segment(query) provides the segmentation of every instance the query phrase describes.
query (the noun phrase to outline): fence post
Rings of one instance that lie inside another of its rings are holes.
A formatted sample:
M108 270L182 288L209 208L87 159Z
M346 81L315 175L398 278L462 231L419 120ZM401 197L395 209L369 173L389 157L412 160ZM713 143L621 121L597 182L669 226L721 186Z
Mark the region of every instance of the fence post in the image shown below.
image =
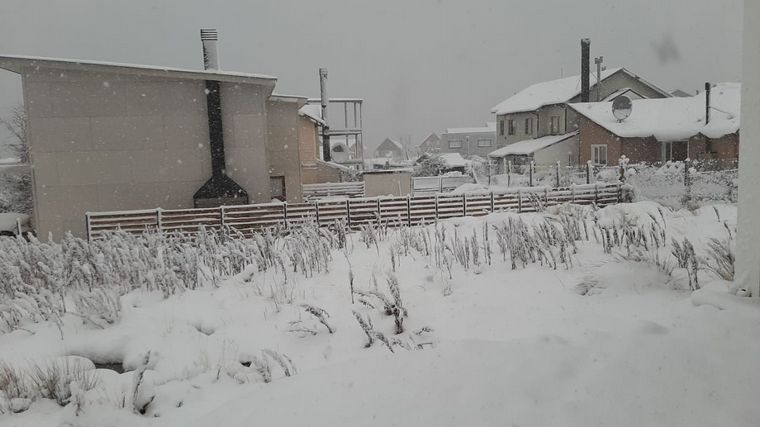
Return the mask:
M575 203L575 184L573 183L572 182L570 186L571 192L571 203Z
M507 162L507 187L510 187L511 185L512 164L511 160Z
M556 161L556 187L559 188L560 186L560 161Z
M439 203L438 199L439 195L437 192L435 195L435 209L434 207L435 215L435 219L437 223L439 216L438 208L439 210Z
M463 208L463 216L467 216L467 204L466 193L464 193L462 194Z
M408 226L411 226L412 224L411 211L411 195L407 195L407 218Z
M599 199L598 190L598 182L595 182L595 195L594 204L597 205L598 205L598 197Z
M347 224L350 230L351 224L351 214L350 205L350 201L347 197L346 202L346 210L347 220Z
M224 205L223 205L219 207L220 211L220 232L224 233L225 223L225 212Z
M529 164L529 186L531 187L533 186L534 176L534 161L531 161Z
M86 212L85 214L86 222L86 228L87 238L88 242L91 241L92 236L91 235L91 227L90 216L90 212Z
M548 187L544 187L545 189L545 207L548 207L549 203L549 191Z
M494 195L493 191L492 190L490 193L490 211L492 214L495 210Z
M621 203L622 201L622 183L617 183L617 203Z
M586 164L586 184L590 184L591 180L591 175L592 165L590 159Z
M319 200L315 200L314 205L315 203L315 214L317 223L317 227L319 227L321 226L320 222L319 207Z
M379 195L376 200L377 210L377 217L378 225L380 224L381 220L381 203Z
M163 231L162 224L162 210L160 207L156 209L157 223L157 225L158 231L162 232Z
M439 176L439 192L443 192L443 177L441 176Z
M521 192L519 189L517 193L518 197L518 213L522 213L522 201Z
M287 205L287 201L286 201L284 202L283 203L283 209L284 223L285 229L289 229L288 212Z
M687 158L684 162L684 182L686 194L684 196L684 205L687 205L691 200L691 191L692 189L690 172L691 166L691 161Z

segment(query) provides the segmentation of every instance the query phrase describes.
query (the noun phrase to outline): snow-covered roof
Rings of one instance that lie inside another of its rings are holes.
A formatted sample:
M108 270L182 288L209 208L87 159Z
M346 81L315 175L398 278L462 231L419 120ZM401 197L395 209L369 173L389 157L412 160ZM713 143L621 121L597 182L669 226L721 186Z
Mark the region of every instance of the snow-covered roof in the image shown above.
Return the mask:
M322 118L321 105L315 104L307 104L299 109L299 115L306 117L314 121L319 124L324 126L326 124Z
M533 139L524 140L507 145L488 154L488 157L497 158L512 155L529 155L560 142L564 141L577 135L577 131L572 132L561 135L551 135Z
M569 101L576 96L580 94L581 88L581 75L574 76L538 83L530 86L518 92L492 108L492 113L499 115L529 111L533 111L541 107L548 105L564 103ZM602 71L602 81L619 71L624 70L623 68L613 68ZM596 82L596 73L591 73L590 79L592 83L591 87L594 87Z
M390 143L399 149L403 151L403 147L401 143L397 141L390 138L386 138L378 147L378 149L387 143Z
M582 103L570 104L571 108L619 137L653 137L661 141L670 141L687 139L698 134L702 134L710 138L716 138L737 132L740 126L740 99L741 85L737 83L721 83L714 86L711 91L711 102L710 123L705 127L705 92L689 97L674 97L670 98L633 100L632 113L628 118L620 122L612 116L611 104L607 102L599 103Z
M156 75L163 75L176 78L199 79L205 80L210 79L220 81L258 83L267 82L271 84L276 81L276 77L260 74L241 73L218 70L193 70L180 68L98 61L27 56L11 55L0 55L0 68L20 74L26 69L38 67L52 67L66 69L89 69L106 72L137 72Z
M438 156L446 166L453 168L461 167L465 167L470 163L465 159L458 153L442 153L438 155Z
M475 127L459 128L447 128L446 133L450 135L452 134L475 133L496 133L496 122L489 122L484 126Z

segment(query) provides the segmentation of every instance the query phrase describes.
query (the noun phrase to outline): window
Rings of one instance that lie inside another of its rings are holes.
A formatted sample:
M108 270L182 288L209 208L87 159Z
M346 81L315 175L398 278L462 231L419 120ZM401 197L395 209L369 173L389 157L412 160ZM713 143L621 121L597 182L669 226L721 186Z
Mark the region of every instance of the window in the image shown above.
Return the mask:
M281 201L285 201L286 199L285 176L274 176L270 178L271 197Z
M591 148L592 152L591 154L592 159L591 159L594 164L598 164L605 165L607 164L607 145L592 145Z
M492 146L492 140L490 139L479 139L478 142L478 147L488 147Z
M450 140L449 143L449 148L455 149L460 148L462 147L462 143L461 140Z
M502 136L504 135L504 122L502 119L499 123L499 135Z
M673 143L670 141L665 141L667 142L662 142L662 147L661 154L662 162L665 162L673 160Z
M550 129L551 134L559 134L560 132L560 117L558 116L551 116L550 121L551 131Z
M510 120L512 119L508 120L508 134L511 135L515 135L515 127L514 120Z
M531 135L533 132L533 118L526 118L525 121L525 126L524 133L527 135Z

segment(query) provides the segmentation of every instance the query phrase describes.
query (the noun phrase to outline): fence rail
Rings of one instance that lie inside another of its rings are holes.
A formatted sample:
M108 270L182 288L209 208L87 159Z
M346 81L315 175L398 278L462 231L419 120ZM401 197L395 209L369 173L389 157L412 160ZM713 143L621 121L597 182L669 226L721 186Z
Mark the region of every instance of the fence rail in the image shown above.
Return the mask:
M314 184L302 184L302 190L304 199L309 200L317 200L322 198L339 196L348 197L363 197L365 194L365 184L362 180L355 182L326 183Z
M445 193L450 192L462 185L475 182L472 176L437 176L433 177L412 177L412 188L414 196L421 195L430 195L438 193Z
M228 228L247 234L270 226L296 227L307 221L314 221L320 226L328 226L340 221L355 229L367 224L381 222L393 225L416 225L433 222L442 219L467 216L482 216L493 212L510 211L521 213L538 211L545 207L566 203L603 206L619 203L621 199L621 183L597 183L557 188L537 187L498 191L455 194L449 193L418 196L394 196L371 198L348 198L340 200L325 200L302 203L272 203L249 205L170 210L160 209L108 212L86 213L86 223L89 240L117 230L138 233L148 230L191 233L199 231L203 228L213 230Z

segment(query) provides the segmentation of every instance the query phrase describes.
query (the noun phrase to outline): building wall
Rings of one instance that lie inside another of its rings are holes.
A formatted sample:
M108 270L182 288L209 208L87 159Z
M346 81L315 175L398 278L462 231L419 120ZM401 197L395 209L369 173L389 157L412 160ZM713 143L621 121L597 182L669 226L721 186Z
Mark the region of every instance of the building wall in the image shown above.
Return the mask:
M221 90L222 113L224 129L225 149L227 174L247 191L250 203L271 202L271 191L269 183L267 148L268 133L267 120L277 120L276 113L267 113L267 97L262 86L228 83L222 83ZM207 126L207 118L201 122ZM205 97L200 99L205 103Z
M517 113L497 116L496 143L494 150L516 142L537 137L537 126L540 126L539 120L540 116L535 112L525 112L521 113ZM533 130L531 134L525 133L525 119L532 118L533 120ZM515 131L514 135L509 135L508 120L513 120L515 124ZM504 133L501 135L501 122L504 122Z
M267 155L269 162L269 176L285 176L286 201L291 202L302 202L300 142L299 135L299 119L303 119L298 115L299 103L292 101L285 102L269 100L267 104L268 119L267 124L268 132Z
M299 154L302 165L306 165L313 164L317 159L321 159L320 151L322 150L318 136L318 128L312 121L307 118L299 116L298 121L299 147Z
M204 81L139 76L135 74L74 71L45 68L34 68L23 71L24 102L29 118L29 138L33 167L33 184L35 203L35 225L40 236L46 238L49 232L57 239L68 229L78 236L85 236L85 212L154 208L188 208L193 206L192 196L211 175L208 129ZM258 182L260 174L267 178L265 145L266 135L261 126L266 120L263 89L256 86L222 83L222 101L228 169L238 183L247 190L254 200L268 200L268 181Z
M331 167L321 163L315 163L302 166L302 180L303 184L332 183L342 182L343 178L339 169Z
M544 106L535 111L497 116L497 136L499 147L523 140L541 137L551 134L551 126L550 117L555 116L560 116L560 134L570 132L579 129L579 115L574 110L570 109L564 103ZM600 98L602 99L623 88L630 88L646 98L660 98L664 96L641 81L622 72L618 72L607 78L603 83L599 91ZM534 121L537 114L537 127L532 136L524 133L524 119L528 117L534 117ZM506 121L510 119L515 120L516 126L516 135L508 135L508 127ZM596 82L592 81L590 99L595 102L597 90ZM503 136L499 131L500 121L505 121L504 127L505 131ZM569 103L580 102L580 95L570 99Z
M438 153L458 153L465 157L472 155L476 155L481 157L486 158L489 153L497 149L496 142L496 136L494 132L485 132L463 133L450 134L444 132L441 136ZM449 145L452 140L457 140L461 142L461 148L451 148ZM478 140L486 140L490 141L490 146L478 147Z
M388 171L390 172L367 173L363 174L363 179L365 183L365 197L372 197L389 195L400 196L405 196L411 194L411 188L412 172L406 171Z
M558 160L562 166L575 165L577 164L579 145L577 136L575 136L534 153L533 158L536 165L544 165L555 164Z
M582 164L591 159L592 153L591 146L598 144L608 145L608 164L616 165L620 156L624 155L634 163L642 162L649 163L662 162L662 143L653 137L643 138L619 138L607 130L584 117L579 118L580 130L579 136L580 142L580 159ZM673 147L673 153L676 158L688 157L695 160L710 159L726 159L730 160L738 158L739 134L733 134L710 140L712 154L705 153L709 141L701 135L690 138L687 143L683 142L681 147ZM677 149L685 149L683 145L687 145L688 153L676 154Z

